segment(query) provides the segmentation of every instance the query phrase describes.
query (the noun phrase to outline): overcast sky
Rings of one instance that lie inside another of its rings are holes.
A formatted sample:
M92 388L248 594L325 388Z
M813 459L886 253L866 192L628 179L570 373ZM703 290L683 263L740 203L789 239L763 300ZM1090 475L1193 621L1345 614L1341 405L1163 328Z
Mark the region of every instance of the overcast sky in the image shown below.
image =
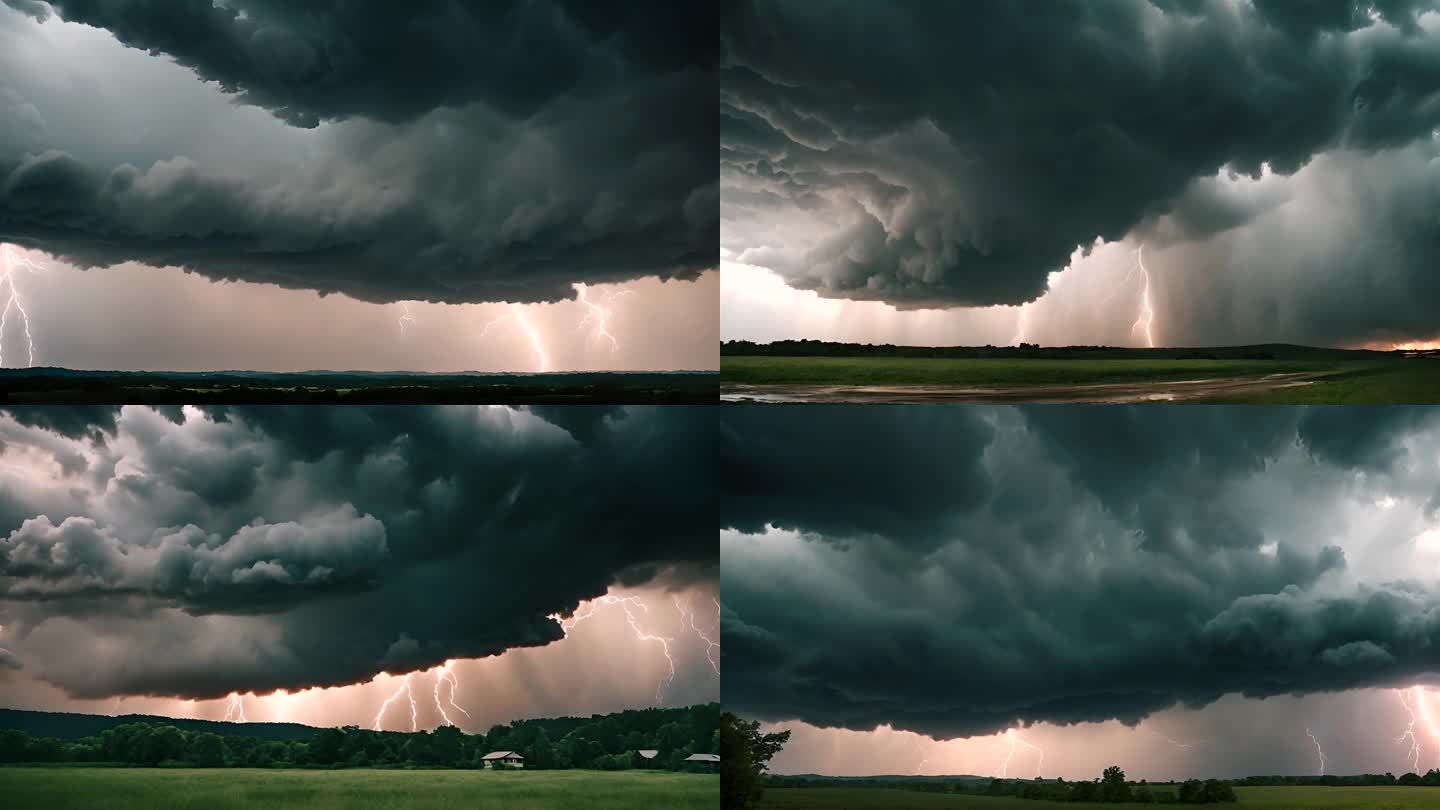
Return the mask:
M304 10L267 0L166 4L6 0L0 4L0 238L50 272L11 271L29 317L37 364L108 368L626 369L715 367L716 330L716 12L713 2L638 12L564 0L429 5L423 11L381 2L327 2ZM0 337L6 366L28 361L22 318L12 310ZM516 313L505 303L542 304Z
M1212 345L1280 341L1353 347L1440 340L1440 278L1434 271L1440 227L1433 213L1440 194L1440 8L1434 0L1295 2L1288 0L1126 0L1052 3L1041 16L1006 0L946 4L909 0L733 0L721 14L721 153L722 339L811 338L876 342Z
M774 764L778 772L999 774L1015 738L1009 776L1034 777L1043 748L1045 777L1090 778L1112 763L1139 779L1319 772L1313 734L1327 757L1327 773L1393 772L1440 767L1440 656L1433 645L1440 605L1440 410L1411 408L1179 407L735 406L721 413L721 574L725 706L738 713L798 731ZM1419 757L1397 741L1415 710Z
M719 699L717 553L713 530L714 415L706 408L536 407L154 408L128 407L0 410L0 705L18 708L224 717L231 692L241 695L249 719L370 725L379 706L411 675L423 728L443 721L432 700L444 662L459 684L454 701L471 715L451 718L470 732L517 717L608 712L632 707L685 705ZM381 717L386 728L409 727L408 710ZM589 615L567 633L552 616ZM605 596L638 599L618 605Z

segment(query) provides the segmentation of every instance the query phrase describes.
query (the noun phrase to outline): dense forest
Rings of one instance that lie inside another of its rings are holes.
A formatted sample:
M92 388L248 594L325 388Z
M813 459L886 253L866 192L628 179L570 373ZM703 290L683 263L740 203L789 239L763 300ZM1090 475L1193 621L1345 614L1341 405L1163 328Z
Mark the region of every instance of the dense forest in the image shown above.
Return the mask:
M481 756L493 751L517 751L524 756L526 769L576 768L618 770L640 767L679 770L695 766L682 760L694 753L714 753L719 747L719 705L713 703L685 708L631 710L607 715L523 720L493 727L485 734L466 734L452 725L425 732L370 731L354 727L312 729L307 739L270 739L245 733L246 726L278 724L239 724L196 721L218 730L188 729L159 717L120 723L84 737L38 736L16 728L0 729L0 763L120 763L139 766L204 767L411 767L478 768ZM641 760L636 750L658 750L654 760ZM216 733L230 727L234 733ZM285 723L285 731L298 727Z

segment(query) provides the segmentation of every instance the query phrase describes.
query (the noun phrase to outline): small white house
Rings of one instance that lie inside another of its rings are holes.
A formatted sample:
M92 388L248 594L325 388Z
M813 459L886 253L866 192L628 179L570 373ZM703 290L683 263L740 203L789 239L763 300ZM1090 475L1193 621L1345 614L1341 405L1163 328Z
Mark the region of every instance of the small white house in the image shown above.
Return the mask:
M658 754L658 750L638 750L637 752L640 757L646 760L653 760Z
M513 751L496 751L482 757L482 768L487 766L493 769L506 768L524 768L523 756Z

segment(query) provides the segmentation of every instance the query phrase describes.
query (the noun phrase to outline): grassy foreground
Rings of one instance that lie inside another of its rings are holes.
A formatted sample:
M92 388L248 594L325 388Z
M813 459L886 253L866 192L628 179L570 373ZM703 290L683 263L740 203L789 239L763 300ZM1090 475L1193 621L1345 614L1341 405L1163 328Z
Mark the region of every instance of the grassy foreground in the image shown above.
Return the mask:
M1305 374L1313 384L1215 400L1230 402L1327 403L1440 403L1440 360L1373 359L1363 360L1329 359L1260 360L976 358L722 356L720 377L722 385L944 386L998 388L1161 382L1224 378L1255 378L1275 374Z
M455 808L533 810L592 808L599 810L668 810L672 808L719 808L718 775L646 771L599 772L578 770L510 772L459 770L350 770L328 771L239 769L172 769L58 767L52 768L0 767L0 803L6 808L60 810L228 810L232 808L323 809Z
M761 806L762 810L829 810L879 808L890 810L1053 810L1085 808L1107 808L1208 807L1241 810L1407 810L1440 807L1440 787L1237 787L1238 803L1230 805L1080 804L995 797L932 794L890 789L860 788L791 788L766 790Z

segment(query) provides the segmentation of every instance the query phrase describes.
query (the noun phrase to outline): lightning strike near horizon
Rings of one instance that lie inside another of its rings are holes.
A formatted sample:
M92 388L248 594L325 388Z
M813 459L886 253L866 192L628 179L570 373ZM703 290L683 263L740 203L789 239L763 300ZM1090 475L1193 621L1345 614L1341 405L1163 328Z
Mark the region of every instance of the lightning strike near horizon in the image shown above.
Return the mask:
M560 624L563 633L567 636L578 624L594 615L599 605L619 605L625 613L627 621L639 640L644 641L658 641L669 665L669 674L657 685L656 696L656 704L662 703L664 689L673 682L676 675L676 667L668 644L675 639L645 632L641 629L631 607L638 607L648 614L648 607L634 596L620 597L607 594L585 603L584 609L580 608L568 619L564 619L558 614L551 614L547 617Z
M1426 700L1427 696L1424 687L1417 685L1410 688L1411 695L1407 696L1406 690L1396 689L1396 693L1409 718L1405 731L1395 739L1396 744L1408 742L1409 746L1406 753L1411 762L1411 767L1414 772L1419 773L1422 748L1415 730L1417 722L1421 723L1430 737L1435 738L1440 737ZM1440 760L1440 745L1437 745L1437 760Z
M238 693L232 693L229 697L229 701L223 721L244 723L248 722L244 710L243 703Z
M30 259L17 254L13 245L3 243L0 247L0 284L8 287L8 296L3 311L0 311L0 367L4 366L3 351L5 325L12 307L18 311L22 322L27 350L27 367L34 367L34 341L30 329L30 319L19 293L15 280L16 270L25 270L29 272L43 272L47 269L38 265Z
M1132 336L1138 328L1143 331L1147 347L1151 349L1155 347L1152 329L1154 313L1150 297L1150 276L1147 269L1143 263L1143 241L1136 250L1136 258L1143 284L1140 299L1140 312L1131 329Z
M578 300L586 309L586 313L579 323L577 329L591 328L591 338L607 340L613 353L620 347L618 341L609 330L609 323L613 313L610 306L618 299L631 294L631 289L608 293L599 304L590 299L586 285L577 283L572 286L576 291Z
M682 627L688 623L689 628L703 641L707 644L706 657L715 673L720 675L718 653L721 643L713 640L698 628L694 620L694 611L690 609L688 599L683 605L678 596L672 595L672 599L681 616ZM711 598L717 609L717 624L720 607L718 601Z
M1022 304L1019 308L1019 315L1017 321L1017 327L1015 335L1012 341L1012 345L1019 346L1024 340L1025 333L1027 326L1028 304Z
M479 338L484 339L493 328L507 321L513 323L519 333L527 339L536 358L538 372L543 373L550 371L549 354L538 331L529 318L524 306L514 302L510 307L510 311L489 321L481 330Z
M383 702L374 719L372 730L379 731L383 715L392 703L400 697L403 692L408 698L411 710L412 732L418 731L418 713L412 688L411 679L412 672L403 677L401 685L392 695Z
M1308 727L1305 730L1307 735L1315 746L1319 761L1319 776L1325 776L1325 766L1326 758L1317 739Z
M407 330L407 324L412 326L419 322L411 313L407 303L402 303L402 313L397 320L401 334L404 335Z
M1017 744L1025 746L1037 752L1039 756L1036 764L1035 777L1040 777L1043 764L1044 750L1019 737L1014 729L1007 729L1005 735L1009 743L1008 750L1001 764L1000 778L1008 778L1008 768L1016 750Z
M434 687L434 698L436 707L445 723L452 726L456 725L450 718L446 712L441 697L441 684L448 684L450 688L447 702L453 708L465 715L469 720L470 714L455 702L455 697L458 690L458 680L453 672L449 668L451 661L446 661L436 669L436 679Z

